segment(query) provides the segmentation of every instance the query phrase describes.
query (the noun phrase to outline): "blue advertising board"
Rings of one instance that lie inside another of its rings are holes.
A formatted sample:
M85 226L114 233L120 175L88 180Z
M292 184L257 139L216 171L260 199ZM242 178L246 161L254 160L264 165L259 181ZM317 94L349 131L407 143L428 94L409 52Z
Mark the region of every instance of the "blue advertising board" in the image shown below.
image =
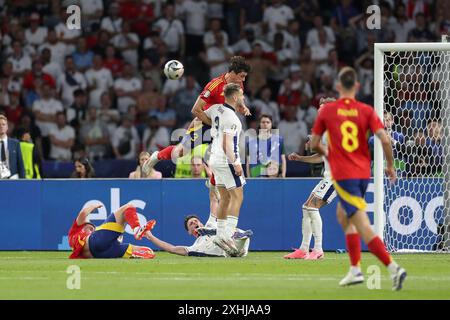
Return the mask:
M155 180L78 180L0 181L0 250L68 250L67 232L79 211L87 204L100 203L104 206L91 214L90 219L97 227L110 214L122 205L131 202L135 205L142 223L150 219L156 219L155 235L175 245L191 245L194 240L185 230L183 225L184 217L189 214L197 214L205 223L209 215L209 205L208 190L203 179L197 180L177 180L173 179ZM248 179L244 194L244 201L238 226L243 229L252 229L255 233L250 246L250 250L289 250L300 245L301 237L301 208L311 191L320 180L313 178L299 179ZM345 248L345 239L336 219L335 214L337 199L331 204L320 210L323 221L323 250L333 250ZM426 207L428 201L434 210L439 210L438 194L427 192L429 198L422 198L425 193L416 192L417 197L421 197L420 204ZM369 218L373 221L373 184L369 184L367 196ZM413 231L423 233L424 228L433 233L428 227L430 222L421 221L420 226ZM411 221L398 219L396 229L400 233L399 223L407 225ZM127 232L123 241L134 243L134 238ZM146 239L142 244L153 247ZM405 241L413 241L409 235ZM398 190L399 196L403 192ZM128 226L126 231L131 232Z

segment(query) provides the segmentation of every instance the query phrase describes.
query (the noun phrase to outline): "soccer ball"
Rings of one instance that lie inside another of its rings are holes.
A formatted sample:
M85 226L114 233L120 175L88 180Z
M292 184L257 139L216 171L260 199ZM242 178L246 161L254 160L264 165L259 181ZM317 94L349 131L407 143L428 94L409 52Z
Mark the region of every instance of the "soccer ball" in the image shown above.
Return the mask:
M172 80L176 80L181 78L184 72L184 67L182 63L180 61L176 60L169 60L165 65L164 69L164 73L167 78Z

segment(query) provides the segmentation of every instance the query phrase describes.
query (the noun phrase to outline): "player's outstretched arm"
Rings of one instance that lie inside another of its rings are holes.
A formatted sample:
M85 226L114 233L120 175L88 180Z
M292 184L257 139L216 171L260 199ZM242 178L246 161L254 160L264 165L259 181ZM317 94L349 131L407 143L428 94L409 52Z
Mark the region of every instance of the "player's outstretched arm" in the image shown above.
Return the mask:
M104 205L98 204L94 205L91 205L84 208L80 211L76 219L77 225L79 225L79 226L88 222L87 218L90 213L95 210L103 206Z
M311 149L315 151L320 155L327 157L328 157L328 150L321 142L321 137L317 135L312 135L310 145L311 145Z
M208 125L211 125L211 119L206 115L204 111L204 107L206 106L206 102L202 99L199 97L198 97L191 111L192 113L204 123Z
M375 133L376 135L380 140L382 144L382 146L386 159L387 166L385 171L391 182L391 184L395 182L397 178L396 173L394 166L394 161L391 140L384 129L380 129Z
M323 161L322 155L316 154L308 156L301 156L296 153L291 153L288 157L289 160L293 161L297 161L306 163L315 164L322 163Z
M185 247L179 246L175 246L171 244L161 240L155 236L149 231L145 234L146 238L159 248L167 252L184 256L185 256L189 255Z

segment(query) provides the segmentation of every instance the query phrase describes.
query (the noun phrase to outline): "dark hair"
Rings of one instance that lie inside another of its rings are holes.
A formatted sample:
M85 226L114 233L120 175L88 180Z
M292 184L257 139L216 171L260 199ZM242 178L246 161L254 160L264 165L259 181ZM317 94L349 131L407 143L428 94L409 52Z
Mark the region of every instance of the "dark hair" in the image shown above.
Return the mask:
M184 226L186 230L187 232L188 230L188 221L193 218L195 218L199 220L201 219L196 215L192 214L193 215L189 215L185 217L184 222Z
M246 62L244 57L240 56L234 56L230 59L229 64L229 72L233 72L237 74L243 72L249 73L251 70L251 69L250 65Z
M73 94L75 98L76 97L83 96L85 95L85 91L82 89L76 89Z
M273 119L271 115L266 114L262 114L259 118L259 122L264 118L268 118L273 124Z
M242 89L240 85L235 83L229 83L231 84L227 84L224 88L224 94L225 98L229 98Z
M20 140L22 140L23 136L28 133L29 134L30 134L30 130L23 127L19 127L16 131L15 136Z
M344 67L340 72L338 78L339 76L339 81L343 88L347 90L349 90L353 89L357 81L357 76L356 72L353 68L349 67Z
M85 168L86 172L86 178L93 178L95 177L95 173L94 169L91 164L88 158L86 157L81 157L76 159L75 159L74 163L77 162L81 163ZM77 173L76 170L72 173L72 178L81 178L78 172Z

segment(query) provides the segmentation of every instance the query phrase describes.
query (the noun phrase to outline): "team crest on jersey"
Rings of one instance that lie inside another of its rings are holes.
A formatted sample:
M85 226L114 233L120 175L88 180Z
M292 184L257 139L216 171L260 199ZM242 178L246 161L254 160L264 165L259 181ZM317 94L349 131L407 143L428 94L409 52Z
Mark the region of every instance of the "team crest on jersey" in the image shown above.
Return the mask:
M206 98L210 97L211 93L209 90L206 90L203 94L204 97Z

